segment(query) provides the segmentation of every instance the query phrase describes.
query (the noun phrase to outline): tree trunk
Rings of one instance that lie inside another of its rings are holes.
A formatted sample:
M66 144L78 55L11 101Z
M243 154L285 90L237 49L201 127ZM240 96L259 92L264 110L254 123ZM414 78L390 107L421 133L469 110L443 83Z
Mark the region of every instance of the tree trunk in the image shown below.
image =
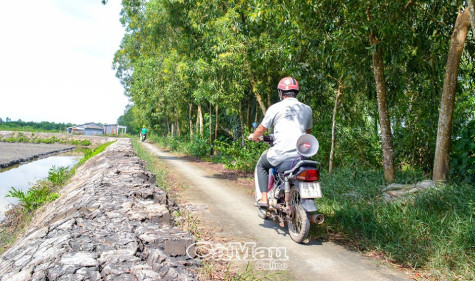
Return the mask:
M457 81L459 66L465 42L470 25L469 9L467 7L463 12L459 11L455 24L454 30L450 40L449 52L448 54L442 95L439 116L437 136L435 156L434 160L433 177L433 181L442 181L447 180L449 175L450 162L451 131Z
M209 136L210 144L214 143L213 142L212 136L213 138L212 129L212 105L210 102L209 107Z
M198 104L197 115L197 125L201 138L203 138L203 116L201 103Z
M242 102L240 103L239 112L240 129L241 145L243 148L245 144L244 127L244 122L243 109Z
M249 72L250 78L252 90L255 96L258 103L263 114L264 116L266 111L266 107L265 105L262 97L258 91L257 85L254 79L253 74Z
M245 71L248 73L251 85L252 90L256 98L263 113L264 115L266 111L266 108L263 99L261 95L258 91L257 85L249 63L247 50L245 47L243 56ZM240 13L241 17L241 21L243 26L247 25L246 24L246 20L243 12Z
M218 103L216 103L215 108L215 115L216 113L215 120L215 126L214 139L216 140L218 136L218 129L219 123L218 116L219 118L219 113L218 109L219 111Z
M249 96L247 100L246 116L246 120L247 128L250 129L252 125L251 116L252 109L251 106L252 106L251 102L251 98Z
M384 66L381 48L378 46L378 42L373 33L370 33L369 38L370 43L373 49L372 54L373 68L376 86L379 118L381 130L381 140L383 156L383 160L384 176L386 183L391 183L395 180L394 161L394 153L392 135L389 115L387 103L386 87L385 83Z
M193 139L193 126L192 111L193 107L192 103L189 103L189 125L190 141L194 140Z
M472 36L475 36L475 10L474 5L472 0L468 0L468 6L470 14L470 20L472 31Z
M272 82L272 78L269 74L268 79L268 83L267 100L267 107L270 107L272 104L272 91L273 93L272 89L273 89L271 84Z
M341 94L342 84L338 80L338 84L337 93L335 99L335 103L333 112L332 123L332 131L331 148L329 162L329 173L332 174L333 168L334 151L335 143L335 133L336 121L337 111L339 100L339 98Z
M167 117L166 123L167 129L166 136L169 136L170 132L170 126L168 118Z

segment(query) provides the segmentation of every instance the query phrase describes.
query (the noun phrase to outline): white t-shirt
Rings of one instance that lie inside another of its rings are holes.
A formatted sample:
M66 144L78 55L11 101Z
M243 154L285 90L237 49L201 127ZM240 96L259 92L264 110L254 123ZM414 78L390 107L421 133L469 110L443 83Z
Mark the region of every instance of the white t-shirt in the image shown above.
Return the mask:
M312 109L308 106L300 102L295 98L286 98L281 101L269 107L261 124L263 126L268 129L273 126L274 128L274 146L270 148L267 154L268 161L275 167L287 159L294 158L299 156L296 145L298 139L301 135L306 133L306 129L311 129L313 125L312 114Z

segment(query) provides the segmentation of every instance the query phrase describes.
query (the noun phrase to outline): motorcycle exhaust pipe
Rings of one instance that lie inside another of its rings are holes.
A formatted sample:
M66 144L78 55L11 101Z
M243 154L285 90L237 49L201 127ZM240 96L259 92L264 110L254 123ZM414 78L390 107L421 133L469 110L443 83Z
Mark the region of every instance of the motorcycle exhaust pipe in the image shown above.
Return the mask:
M284 189L285 195L285 199L286 207L288 207L288 203L290 202L290 185L288 179L289 178L285 178Z
M324 215L322 214L313 214L310 219L312 223L319 224L323 223L324 221Z

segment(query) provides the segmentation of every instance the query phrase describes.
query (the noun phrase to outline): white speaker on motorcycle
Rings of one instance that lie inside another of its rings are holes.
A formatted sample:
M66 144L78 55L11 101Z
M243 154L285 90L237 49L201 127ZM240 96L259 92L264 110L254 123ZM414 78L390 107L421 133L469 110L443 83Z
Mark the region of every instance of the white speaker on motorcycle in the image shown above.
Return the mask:
M306 157L310 157L314 155L318 152L319 146L318 140L312 135L310 134L305 134L301 136L300 136L298 140L297 141L297 150L300 155Z

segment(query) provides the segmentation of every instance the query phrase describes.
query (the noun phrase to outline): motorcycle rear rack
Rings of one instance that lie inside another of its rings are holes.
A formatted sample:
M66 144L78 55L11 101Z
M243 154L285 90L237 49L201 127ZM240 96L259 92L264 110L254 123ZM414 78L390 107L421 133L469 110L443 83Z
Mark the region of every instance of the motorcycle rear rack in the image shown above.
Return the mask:
M284 176L287 177L293 175L293 173L303 165L315 165L315 166L319 171L321 167L321 166L320 162L315 161L311 160L302 160L298 162L295 167L294 167L290 170L284 172Z

